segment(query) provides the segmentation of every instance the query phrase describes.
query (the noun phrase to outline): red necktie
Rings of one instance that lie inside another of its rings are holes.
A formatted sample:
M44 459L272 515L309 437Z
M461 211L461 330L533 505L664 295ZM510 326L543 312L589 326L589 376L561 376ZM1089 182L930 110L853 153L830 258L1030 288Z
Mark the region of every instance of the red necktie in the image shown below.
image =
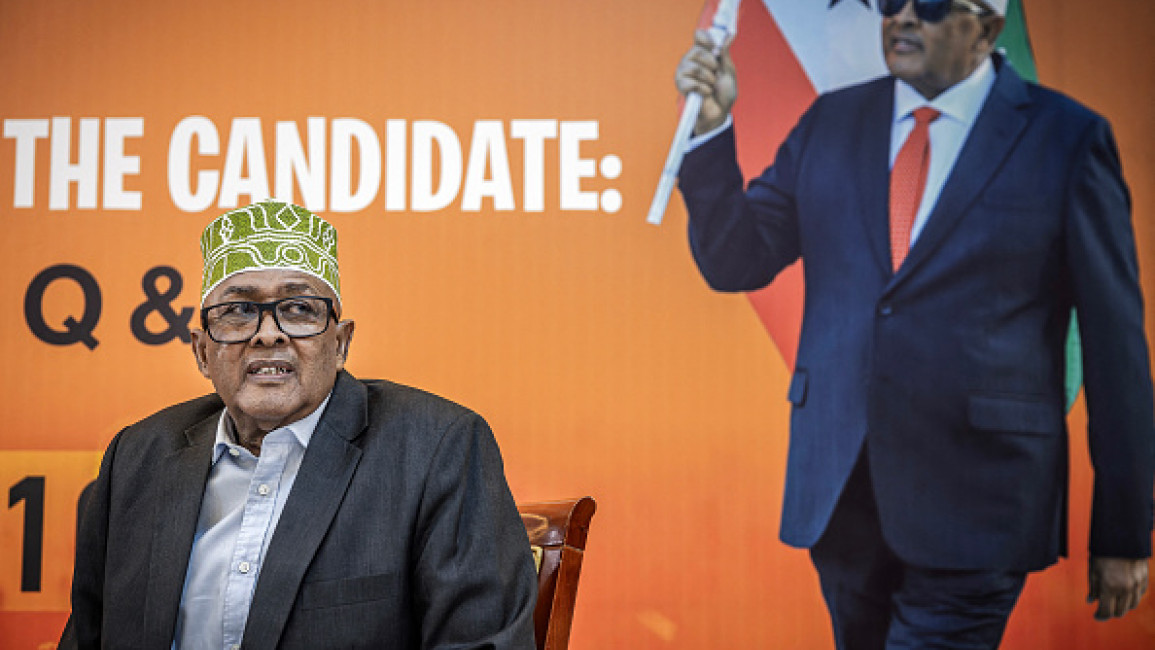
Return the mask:
M896 272L909 252L911 231L925 187L930 157L929 124L940 116L940 112L930 107L922 107L913 111L915 126L898 153L890 175L890 236L893 268Z

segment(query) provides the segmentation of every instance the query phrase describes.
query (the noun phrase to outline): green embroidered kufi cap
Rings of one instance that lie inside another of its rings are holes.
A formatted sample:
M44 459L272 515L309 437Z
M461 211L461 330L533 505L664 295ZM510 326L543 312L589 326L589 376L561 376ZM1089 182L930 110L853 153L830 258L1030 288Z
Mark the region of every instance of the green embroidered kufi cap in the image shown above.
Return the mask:
M221 215L206 227L201 238L201 250L204 262L201 297L202 306L207 295L219 284L232 275L246 271L272 269L293 270L313 275L328 284L340 300L340 286L337 253L337 233L332 225L302 207L274 200L266 200Z

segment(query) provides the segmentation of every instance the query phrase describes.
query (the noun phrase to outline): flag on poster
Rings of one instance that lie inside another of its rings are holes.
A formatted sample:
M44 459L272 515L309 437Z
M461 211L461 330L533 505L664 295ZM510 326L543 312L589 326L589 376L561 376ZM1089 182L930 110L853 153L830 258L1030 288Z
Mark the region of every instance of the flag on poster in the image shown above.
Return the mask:
M740 78L740 96L733 110L740 166L748 179L758 174L771 163L778 146L817 95L887 74L880 41L881 15L872 0L760 0L741 3L736 40L730 50ZM803 295L801 268L797 263L782 273L770 287L749 294L750 302L786 363L793 367L800 330ZM1007 10L1007 22L999 44L1017 71L1026 79L1036 80L1036 70L1032 55L1021 0L1010 0ZM1075 400L1081 383L1081 363L1077 331L1073 323L1068 348L1068 407ZM707 25L714 12L715 2L708 2L701 21Z

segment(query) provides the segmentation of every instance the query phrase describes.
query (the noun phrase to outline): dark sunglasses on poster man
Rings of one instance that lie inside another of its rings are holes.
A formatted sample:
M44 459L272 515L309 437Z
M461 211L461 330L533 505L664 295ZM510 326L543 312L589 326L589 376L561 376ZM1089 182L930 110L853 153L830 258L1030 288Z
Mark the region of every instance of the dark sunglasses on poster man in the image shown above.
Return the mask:
M945 19L955 7L980 16L985 16L993 13L994 11L969 0L879 0L879 10L883 16L892 17L902 11L908 1L913 2L915 12L920 21L931 23L938 23Z

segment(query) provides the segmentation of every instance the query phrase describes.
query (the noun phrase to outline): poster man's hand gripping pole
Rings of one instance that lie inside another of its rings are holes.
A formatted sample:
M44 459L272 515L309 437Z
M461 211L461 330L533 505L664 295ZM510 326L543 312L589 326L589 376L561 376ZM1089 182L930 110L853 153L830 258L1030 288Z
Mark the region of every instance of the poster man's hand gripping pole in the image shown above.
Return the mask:
M648 213L647 220L650 224L660 225L669 202L677 176L686 152L686 146L691 136L701 108L703 99L701 95L692 91L686 98L681 116ZM711 25L708 31L714 43L714 54L720 54L722 50L736 35L738 11L740 0L720 0Z

